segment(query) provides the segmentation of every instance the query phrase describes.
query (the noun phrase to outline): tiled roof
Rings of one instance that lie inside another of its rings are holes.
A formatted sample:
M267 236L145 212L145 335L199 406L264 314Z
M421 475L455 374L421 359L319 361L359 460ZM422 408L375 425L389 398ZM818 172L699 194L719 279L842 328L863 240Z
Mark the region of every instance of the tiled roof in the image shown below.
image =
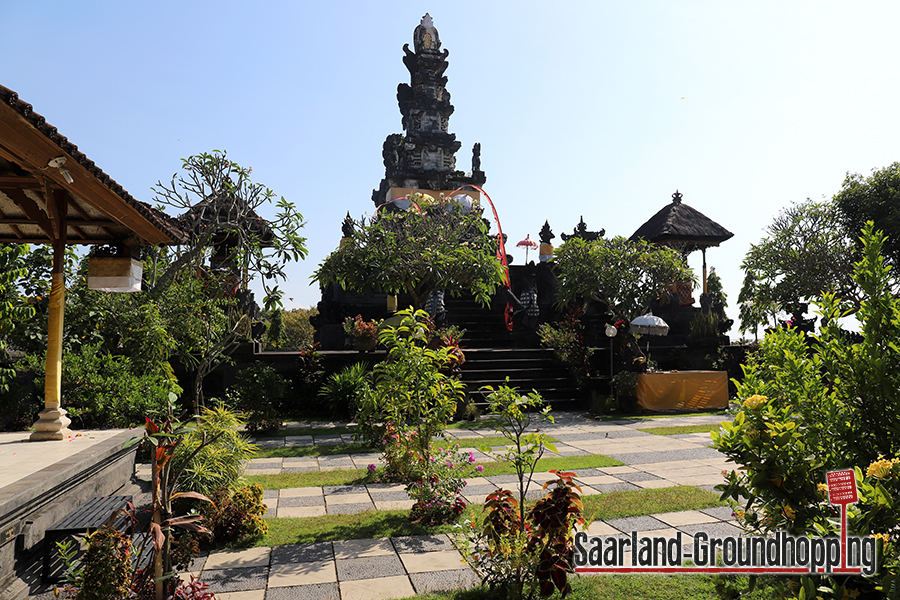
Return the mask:
M31 104L20 100L16 92L0 85L0 101L10 106L36 129L87 170L98 180L138 212L154 226L169 237L176 243L182 243L187 240L187 234L173 219L143 202L136 200L120 185L101 169L53 126L49 124L43 116L35 112Z

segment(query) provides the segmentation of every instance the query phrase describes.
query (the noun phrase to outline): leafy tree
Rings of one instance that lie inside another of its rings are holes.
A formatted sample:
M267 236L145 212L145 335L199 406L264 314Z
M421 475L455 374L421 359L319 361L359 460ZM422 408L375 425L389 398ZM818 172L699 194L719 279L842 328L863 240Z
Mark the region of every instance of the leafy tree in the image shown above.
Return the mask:
M286 351L300 351L308 347L313 344L314 329L310 321L310 317L318 314L318 310L314 307L309 308L298 308L283 312L284 329L283 342L280 349Z
M834 202L809 200L783 209L766 230L767 235L757 244L752 245L741 264L746 276L738 299L741 304L741 331L746 332L771 323L778 311L820 296L826 292L833 292L858 309L861 299L860 290L853 278L853 266L855 261L854 240L856 236L849 233Z
M469 290L480 303L488 304L491 296L502 281L502 269L496 257L496 242L488 233L488 226L476 211L464 215L454 203L436 203L417 210L389 212L382 211L368 221L364 218L356 222L353 235L321 263L312 277L321 285L338 284L344 289L360 292L369 289L393 294L406 293L410 295L416 308L422 308L433 290L443 289L454 295Z
M894 266L900 264L900 163L896 162L879 170L874 170L869 177L864 177L860 174L847 174L840 191L834 197L834 201L840 211L845 231L860 232L867 221L873 221L875 228L887 235L884 244L884 254Z
M265 345L266 349L280 349L284 344L285 340L284 319L282 310L277 308L268 314L268 322L266 326L265 339Z
M187 320L177 326L187 333L175 336L178 354L194 372L192 391L194 410L198 414L203 402L202 384L205 377L226 360L241 341L249 337L250 323L255 307L252 300L240 293L254 276L259 276L265 292L264 304L267 310L280 308L282 295L278 282L286 279L284 264L306 257L305 239L297 233L304 226L302 215L282 197L276 201L274 191L250 180L251 170L229 160L224 152L215 151L183 159L183 173L173 175L170 185L159 182L154 189L157 200L165 206L186 211L178 218L191 230L190 243L177 249L156 247L148 256L149 272L145 276L149 298L161 298L174 289L182 305L194 307L194 316L181 314ZM256 211L274 201L278 210L274 218L264 220Z
M7 392L9 388L9 380L15 376L15 370L6 366L6 362L9 358L5 338L14 328L15 323L27 321L34 313L34 309L28 305L24 305L19 301L15 288L16 281L26 273L23 257L27 251L27 246L19 245L0 245L0 393Z
M228 159L225 152L213 151L192 156L183 160L183 174L174 174L170 184L159 183L154 187L155 199L164 206L186 211L178 218L191 229L190 243L171 254L166 247L153 254L152 267L148 279L149 291L154 294L167 285L179 273L189 268L198 268L222 277L237 276L245 289L248 279L258 274L265 291L265 308L281 307L281 292L276 282L286 279L284 264L304 258L307 253L305 239L297 233L304 225L303 218L294 205L282 198L275 200L275 192L250 180L252 169L243 167ZM278 211L274 218L264 220L256 211L274 201ZM161 253L169 259L164 269L159 270ZM215 264L206 265L211 256Z
M571 238L558 249L553 260L559 280L557 292L557 303L562 306L594 300L604 303L617 318L629 321L644 313L650 302L669 283L693 279L693 274L679 253L669 248L652 244L643 240L631 241L621 237L602 238L589 242L579 238Z

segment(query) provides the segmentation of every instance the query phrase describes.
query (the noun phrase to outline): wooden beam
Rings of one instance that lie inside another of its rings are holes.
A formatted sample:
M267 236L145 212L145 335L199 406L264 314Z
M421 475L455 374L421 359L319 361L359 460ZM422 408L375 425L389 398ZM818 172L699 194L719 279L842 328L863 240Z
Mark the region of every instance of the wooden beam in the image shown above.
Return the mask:
M85 238L81 239L67 238L66 245L91 245L117 243L121 240L113 240L106 238ZM45 244L52 244L51 240L47 238L26 237L16 238L12 238L0 237L0 243L12 243Z
M27 189L38 190L42 188L42 185L40 181L32 176L0 176L0 189Z
M36 203L21 190L9 190L6 194L22 209L29 218L31 222L40 226L49 239L43 243L54 239L53 228L49 218L38 206Z
M69 226L86 227L99 227L103 228L113 226L117 226L119 225L111 221L90 220L76 219L68 219L67 222ZM24 218L6 218L0 215L0 225L19 225L36 224L32 219Z

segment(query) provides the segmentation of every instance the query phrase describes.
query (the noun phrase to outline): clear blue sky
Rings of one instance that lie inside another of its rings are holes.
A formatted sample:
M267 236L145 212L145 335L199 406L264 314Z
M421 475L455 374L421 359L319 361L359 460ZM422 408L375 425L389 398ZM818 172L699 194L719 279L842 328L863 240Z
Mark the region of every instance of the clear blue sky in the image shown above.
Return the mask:
M7 51L0 78L137 199L153 202L150 186L178 171L181 157L218 148L253 171L254 178L297 204L306 219L309 257L289 270L285 306L313 306L319 297L308 276L339 241L342 216L372 213L371 193L383 176L381 148L386 135L402 131L395 95L398 82L409 82L401 52L423 14L430 12L449 56L448 85L456 111L449 126L462 143L457 168L469 169L472 143L481 141L487 191L497 206L504 230L513 242L537 233L546 219L556 234L571 232L582 214L589 227L628 237L680 189L686 202L733 232L735 237L707 253L707 261L721 275L735 319L743 255L781 208L793 202L834 195L848 171L867 173L899 159L900 121L897 117L900 2L655 1L529 2L173 2L160 0L148 3L101 1L6 2L0 9L0 36ZM512 251L520 265L525 251ZM699 253L690 262L699 270Z

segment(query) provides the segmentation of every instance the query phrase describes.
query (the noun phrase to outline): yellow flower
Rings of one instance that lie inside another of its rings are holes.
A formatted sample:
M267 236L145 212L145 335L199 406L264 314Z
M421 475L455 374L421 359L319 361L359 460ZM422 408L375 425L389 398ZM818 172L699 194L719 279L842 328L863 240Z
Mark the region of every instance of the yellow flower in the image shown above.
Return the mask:
M900 459L896 458L889 460L884 459L883 455L879 455L879 460L873 462L868 466L866 474L867 477L874 477L878 479L883 479L887 477L891 474L893 465L899 461Z
M860 591L856 589L844 588L844 594L841 600L847 599L851 600L856 598L860 595Z
M796 516L796 513L789 505L785 505L783 511L784 515L790 520L794 520Z
M827 484L821 483L820 482L817 486L818 491L823 497L827 498L828 496L828 488Z
M745 400L742 404L742 408L749 409L753 410L758 408L765 403L769 399L765 396L759 395L753 395Z
M871 536L881 540L883 544L883 548L885 551L890 540L890 534L884 533L876 533Z

